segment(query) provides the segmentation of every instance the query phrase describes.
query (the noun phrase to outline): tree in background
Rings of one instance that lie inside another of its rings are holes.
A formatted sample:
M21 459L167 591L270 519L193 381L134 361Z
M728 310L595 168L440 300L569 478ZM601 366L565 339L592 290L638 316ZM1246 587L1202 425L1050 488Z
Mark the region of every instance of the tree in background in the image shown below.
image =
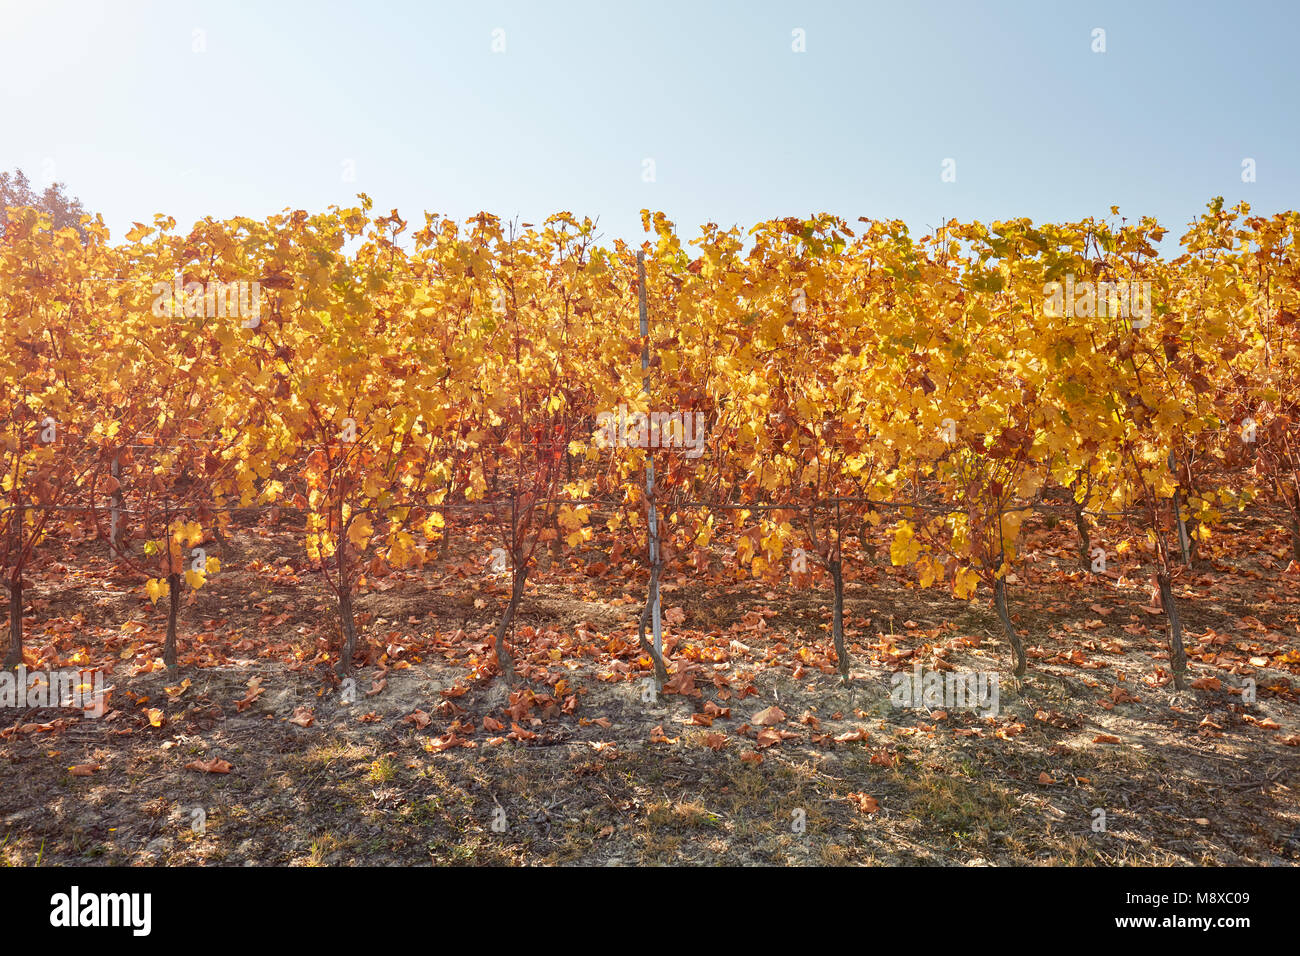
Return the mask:
M77 197L68 197L64 191L66 184L54 182L38 193L33 190L27 176L20 168L11 173L0 171L0 234L8 227L8 206L26 206L33 207L51 217L54 231L69 227L76 229L83 242L89 237L81 224L81 217L88 214Z

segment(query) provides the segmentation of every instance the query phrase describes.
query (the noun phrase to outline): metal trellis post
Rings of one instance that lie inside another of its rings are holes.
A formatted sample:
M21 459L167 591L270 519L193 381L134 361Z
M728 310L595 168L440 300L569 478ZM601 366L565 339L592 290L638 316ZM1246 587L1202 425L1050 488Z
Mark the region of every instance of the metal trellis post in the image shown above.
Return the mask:
M643 341L642 360L643 382L643 394L648 401L650 394L649 351L649 332L644 251L638 251L639 328ZM654 468L651 450L647 447L645 475L649 537L649 556L651 567L652 579L660 560L656 508L654 502ZM657 655L662 660L661 602L657 586L652 592L652 621L653 643ZM656 691L663 691L660 685L656 674Z

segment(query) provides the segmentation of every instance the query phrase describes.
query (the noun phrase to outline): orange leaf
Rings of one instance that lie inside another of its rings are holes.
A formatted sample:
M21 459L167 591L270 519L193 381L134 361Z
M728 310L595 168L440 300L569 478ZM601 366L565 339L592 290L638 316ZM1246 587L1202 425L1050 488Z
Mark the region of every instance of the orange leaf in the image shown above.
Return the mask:
M731 715L730 708L724 708L712 701L706 701L703 706L703 713L714 718L729 719Z
M652 729L650 738L651 742L660 743L677 743L677 738L670 738L665 735L662 724Z
M870 735L865 729L859 728L858 730L844 733L835 736L833 739L837 742L867 741Z
M787 718L786 713L776 706L771 706L754 715L751 719L753 724L760 726L772 726L784 722Z
M663 693L668 694L676 694L684 696L700 696L700 692L696 688L693 674L684 670L679 670L663 687Z
M425 744L425 748L428 752L439 753L454 747L460 746L464 743L461 739L457 738L454 732L449 731L445 736L435 738Z
M227 774L233 769L230 763L219 758L212 758L205 761L195 760L185 764L185 768L207 773L222 774Z
M432 717L422 710L418 709L402 718L402 722L411 724L418 729L423 729L429 725ZM496 729L500 729L499 725Z
M851 793L847 795L847 799L854 804L861 813L870 814L877 812L879 809L879 804L875 797L862 793Z
M539 737L536 733L525 729L521 727L516 723L512 721L511 728L511 733L507 735L508 738L518 740L534 740Z

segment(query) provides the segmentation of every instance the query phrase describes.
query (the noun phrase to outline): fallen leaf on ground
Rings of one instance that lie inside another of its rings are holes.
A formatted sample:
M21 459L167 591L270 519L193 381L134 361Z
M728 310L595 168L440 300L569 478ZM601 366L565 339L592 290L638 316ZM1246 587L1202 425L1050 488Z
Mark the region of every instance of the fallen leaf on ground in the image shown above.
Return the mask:
M185 769L190 769L206 773L225 774L229 773L233 768L230 763L219 758L212 758L205 761L195 760L185 764Z
M665 735L662 724L652 729L650 738L651 742L658 743L676 743L678 738L670 738Z
M864 729L860 728L858 730L842 733L832 738L837 742L842 743L856 741L867 741L871 735Z
M418 729L423 729L428 726L431 721L431 716L422 710L418 709L402 718L402 722L411 724Z
M787 715L780 708L774 705L763 710L754 715L751 719L752 723L757 726L773 726L787 720Z
M846 796L857 808L861 813L868 814L877 812L879 808L879 804L875 797L862 793L851 793Z

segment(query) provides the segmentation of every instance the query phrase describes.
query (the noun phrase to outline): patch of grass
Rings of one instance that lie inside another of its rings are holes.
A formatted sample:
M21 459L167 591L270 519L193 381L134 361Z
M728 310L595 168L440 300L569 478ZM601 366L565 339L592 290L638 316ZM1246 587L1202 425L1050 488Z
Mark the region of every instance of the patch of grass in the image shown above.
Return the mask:
M371 762L368 772L369 781L376 784L386 784L395 777L397 771L396 764L388 754Z
M310 843L308 856L301 863L305 866L317 867L339 862L335 857L356 846L356 839L349 836L339 836L327 831L321 834Z
M418 827L427 826L442 819L445 815L443 799L437 795L432 795L420 800L405 804L398 810L399 814L404 821Z
M907 796L905 813L923 824L935 827L961 839L961 835L980 830L987 832L1009 829L1016 807L1009 794L987 782L973 781L965 777L945 775L924 771L918 776L895 775L894 783L901 786Z
M334 763L345 760L353 762L361 761L369 757L371 751L367 748L340 738L332 738L320 744L311 747L300 758L303 768L319 770L327 767Z
M723 826L721 817L696 802L680 803L663 802L652 804L648 808L647 821L651 826L682 828L717 827Z

